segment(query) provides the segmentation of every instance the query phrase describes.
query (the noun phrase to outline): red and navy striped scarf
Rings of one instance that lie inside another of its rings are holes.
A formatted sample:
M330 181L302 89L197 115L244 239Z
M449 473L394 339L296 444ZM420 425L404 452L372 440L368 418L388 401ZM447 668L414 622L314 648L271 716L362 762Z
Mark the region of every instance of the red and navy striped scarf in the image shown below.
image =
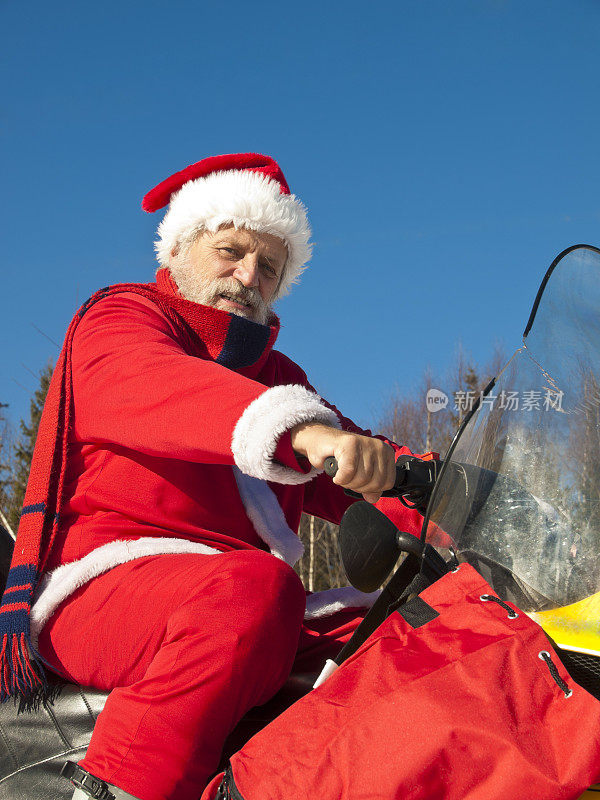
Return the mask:
M35 587L44 570L60 525L61 510L63 506L68 442L72 419L72 342L79 323L87 311L101 299L117 293L132 292L148 298L156 304L189 344L189 352L197 353L250 377L255 377L266 361L278 334L279 322L275 317L272 326L263 326L235 315L188 301L179 296L167 270L159 270L156 284L118 284L99 290L79 310L70 324L49 387L39 427L11 565L0 607L0 703L12 697L19 701L19 709L32 709L53 698L56 689L48 683L41 657L33 648L30 637L30 615Z

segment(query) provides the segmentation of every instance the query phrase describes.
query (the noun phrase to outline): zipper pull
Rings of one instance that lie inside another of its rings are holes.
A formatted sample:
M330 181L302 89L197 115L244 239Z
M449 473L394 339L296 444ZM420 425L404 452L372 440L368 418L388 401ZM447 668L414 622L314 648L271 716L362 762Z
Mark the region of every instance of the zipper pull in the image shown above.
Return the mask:
M215 800L231 800L231 795L228 783L227 777L227 773L225 773L221 782L218 788Z

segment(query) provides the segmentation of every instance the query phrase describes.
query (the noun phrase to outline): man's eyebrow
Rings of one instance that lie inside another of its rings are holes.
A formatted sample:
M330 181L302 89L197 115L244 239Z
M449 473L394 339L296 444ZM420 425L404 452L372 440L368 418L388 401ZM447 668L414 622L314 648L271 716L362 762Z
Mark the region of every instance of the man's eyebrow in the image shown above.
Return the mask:
M213 242L214 246L226 245L235 249L243 249L244 246L238 242L232 240L232 238L226 233L221 234L223 235L216 236ZM261 252L259 257L265 261L274 269L278 266L278 261L277 256L269 253Z

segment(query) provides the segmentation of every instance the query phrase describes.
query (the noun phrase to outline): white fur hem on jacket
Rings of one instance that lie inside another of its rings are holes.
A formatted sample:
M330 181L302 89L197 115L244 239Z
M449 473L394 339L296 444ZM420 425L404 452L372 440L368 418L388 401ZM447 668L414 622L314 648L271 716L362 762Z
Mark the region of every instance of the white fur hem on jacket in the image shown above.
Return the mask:
M40 632L56 610L71 594L94 578L121 564L152 555L181 554L193 553L207 555L223 553L205 544L178 539L145 537L134 541L120 540L106 544L94 550L80 560L59 567L43 577L37 589L31 614L31 635L33 647L37 650L37 643ZM344 587L314 593L308 596L305 617L308 620L329 616L346 608L368 608L374 603L380 592L365 594L351 587Z
M304 422L317 422L338 428L342 427L336 413L321 402L320 396L300 385L276 385L268 389L247 407L236 424L232 439L232 450L236 464L241 471L251 476L265 480L286 484L300 484L310 481L319 471L313 468L308 474L300 473L288 467L275 463L273 459L280 437L295 426Z
M40 632L60 604L79 588L118 565L150 555L187 553L206 554L220 554L221 551L201 543L164 537L146 537L135 540L117 540L97 548L78 561L62 565L43 577L36 591L36 595L31 613L31 633L33 646L37 648L37 640Z
M259 537L267 544L272 554L293 567L304 553L304 544L288 525L284 514L275 494L265 481L252 477L241 472L238 467L234 466L233 471L246 513Z
M350 608L370 608L382 592L380 590L370 593L364 593L351 586L336 588L313 593L307 597L305 619L309 620L333 615L339 611Z

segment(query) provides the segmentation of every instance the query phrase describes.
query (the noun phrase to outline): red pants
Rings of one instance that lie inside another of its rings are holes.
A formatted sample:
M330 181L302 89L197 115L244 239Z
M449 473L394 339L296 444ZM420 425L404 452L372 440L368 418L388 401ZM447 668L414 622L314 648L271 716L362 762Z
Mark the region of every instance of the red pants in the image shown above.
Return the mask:
M281 687L292 670L318 672L327 657L333 657L361 619L355 610L303 625L305 593L297 574L286 564L262 551L236 551L220 555L177 554L147 557L116 567L78 590L60 606L39 636L40 652L59 674L76 683L112 691L96 725L87 754L81 764L86 770L142 800L198 800L207 781L216 770L225 739L248 710L269 700Z

